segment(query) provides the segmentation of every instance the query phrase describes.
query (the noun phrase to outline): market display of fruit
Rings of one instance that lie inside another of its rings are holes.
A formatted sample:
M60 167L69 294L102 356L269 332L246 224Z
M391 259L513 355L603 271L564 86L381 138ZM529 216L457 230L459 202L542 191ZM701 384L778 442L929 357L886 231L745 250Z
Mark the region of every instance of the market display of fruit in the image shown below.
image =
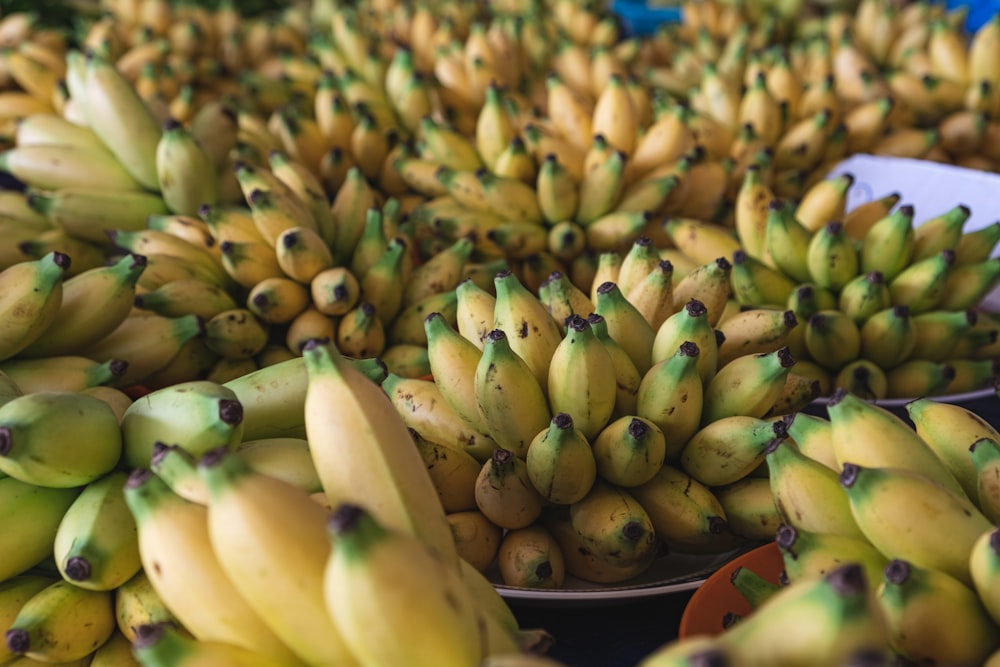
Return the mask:
M643 664L845 664L857 658L980 665L998 648L996 567L1000 436L983 418L934 397L995 389L1000 317L982 304L1000 281L1000 222L971 230L967 204L920 212L899 192L848 208L852 174L829 175L841 159L858 153L914 158L985 172L1000 172L1000 15L968 32L963 12L932 3L862 0L849 8L696 0L648 37L627 36L607 6L573 0L303 2L259 11L236 1L104 0L79 3L59 28L28 9L0 15L0 171L11 183L0 194L0 603L3 665L359 665L552 666L545 628L522 628L494 584L548 591L574 577L597 586L633 581L665 554L718 557L777 539L791 583L757 592L758 610L720 637L674 641ZM914 428L876 402L903 397ZM804 412L825 397L828 419ZM810 630L787 642L791 622Z

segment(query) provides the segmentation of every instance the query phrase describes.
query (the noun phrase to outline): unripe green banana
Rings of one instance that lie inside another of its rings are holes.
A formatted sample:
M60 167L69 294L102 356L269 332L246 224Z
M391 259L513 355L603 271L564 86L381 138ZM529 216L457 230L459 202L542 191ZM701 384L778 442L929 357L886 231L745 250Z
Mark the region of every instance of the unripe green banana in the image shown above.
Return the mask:
M0 471L25 482L56 487L78 487L98 479L116 466L123 450L123 440L117 417L109 405L98 398L77 392L52 392L24 394L0 406Z
M57 565L64 579L82 588L109 591L115 589L136 574L141 567L134 519L124 501L123 489L127 474L121 471L114 471L87 485L65 514L56 533L53 550Z
M913 314L934 309L944 296L947 276L954 262L954 250L947 249L921 260L912 262L888 282L893 304L907 304Z
M832 424L828 419L805 412L798 412L786 415L782 419L786 425L788 435L793 441L801 453L824 465L833 470L839 470L833 446L832 433Z
M965 223L971 215L971 209L963 204L957 204L948 210L916 224L914 231L914 240L912 261L918 261L937 254L946 249L954 250L962 235Z
M703 402L705 387L698 372L697 363L700 351L697 345L690 341L684 341L677 349L674 355L653 365L643 376L637 395L636 415L654 424L664 435L667 461L676 461L686 444L698 429L703 417Z
M804 341L806 350L810 358L828 370L836 372L846 364L858 358L861 347L861 334L857 324L845 311L835 310L828 310L815 313L805 322Z
M777 268L793 280L803 283L812 280L811 273L808 264L808 251L813 233L806 228L795 217L793 204L788 200L778 199L770 203L766 222L764 247L767 254L772 260Z
M908 359L911 355L916 343L916 333L909 307L903 303L872 314L860 327L861 342L859 354L861 358L871 361L886 371L891 369Z
M844 312L860 326L875 313L891 306L891 296L882 273L878 271L872 271L857 276L841 287L838 299L838 309Z
M61 488L40 486L5 476L0 479L0 499L3 510L0 514L0 544L8 555L0 565L0 575L5 581L30 569L52 555L52 544L61 519L80 492L78 487Z
M85 589L66 581L60 580L39 591L23 606L5 634L6 646L12 653L45 662L68 662L83 658L91 653L111 636L116 627L111 592Z
M770 267L763 262L752 257L741 249L733 252L730 277L733 295L740 304L760 308L784 305L796 287L797 283L778 270Z
M495 329L487 336L484 349L475 374L475 395L485 422L489 427L489 435L502 447L522 457L533 438L546 427L552 417L543 391L530 367L515 352L509 343L510 337L501 329Z
M960 310L979 306L981 301L994 290L1000 280L1000 258L992 257L979 262L967 264L955 263L947 273L943 294L936 307L942 309Z
M616 419L603 428L592 441L592 446L597 468L597 474L603 479L618 486L631 487L645 483L652 478L663 464L666 456L666 444L663 432L651 421L635 416L626 415Z
M615 368L611 355L594 333L588 320L578 315L572 315L566 322L566 334L556 347L549 362L547 395L550 408L553 413L566 413L571 417L574 425L587 440L592 440L610 420L615 406Z
M235 447L243 437L243 407L235 391L224 385L209 381L193 380L153 391L136 400L125 413L121 428L125 451L124 456L129 465L135 467L148 466L155 441L179 445L196 457L219 446Z
M886 282L890 281L906 267L910 265L913 256L914 238L913 220L914 206L906 204L875 222L862 239L860 253L860 270L865 274L875 271L881 272Z

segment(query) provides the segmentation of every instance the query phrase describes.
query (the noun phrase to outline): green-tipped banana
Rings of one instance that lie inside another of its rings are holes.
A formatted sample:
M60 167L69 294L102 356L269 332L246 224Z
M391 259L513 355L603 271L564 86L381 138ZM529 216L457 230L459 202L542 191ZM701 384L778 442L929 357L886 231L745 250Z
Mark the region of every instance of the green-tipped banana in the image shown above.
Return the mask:
M235 447L243 437L242 427L244 410L235 391L226 386L208 380L194 380L153 391L137 399L126 412L122 421L122 435L124 442L126 462L133 467L148 467L155 441L179 445L196 457L219 446Z
M664 321L656 331L652 345L651 363L656 364L674 355L683 341L695 342L699 350L697 365L702 382L707 384L722 364L718 363L720 347L716 333L708 318L708 311L704 303L695 298L687 302Z
M475 374L475 395L485 422L489 427L488 434L502 447L522 457L533 438L546 427L552 418L543 391L531 369L515 352L509 342L515 335L508 336L503 329L495 329L487 336L484 349Z
M664 434L656 424L640 417L626 415L616 419L603 428L591 442L597 468L597 474L603 479L619 486L632 487L648 482L663 464L666 457L666 442Z
M971 583L969 557L973 545L980 535L991 527L990 522L972 502L919 473L907 469L865 467L848 462L843 465L840 477L842 487L846 490L856 522L869 541L884 554L907 560L918 566L939 569L966 583Z
M167 620L140 626L132 645L132 653L141 665L151 667L165 667L170 664L179 667L195 667L199 665L244 665L248 667L278 667L289 663L228 642L214 640L194 639L185 635Z
M566 413L586 439L591 440L603 429L610 419L615 407L615 368L611 355L595 334L588 320L578 315L572 315L566 322L566 334L553 352L549 365L547 396L552 413Z
M921 260L912 262L888 282L893 304L907 304L913 314L934 309L943 298L947 282L947 276L954 261L954 251L949 248Z
M536 435L528 446L525 461L528 476L532 484L545 499L553 503L569 505L582 499L590 490L596 479L596 464L593 450L585 434L575 426L575 422L570 414L561 412L555 415L548 426Z
M860 255L860 270L866 274L878 270L887 282L891 280L910 264L913 256L914 236L913 224L914 209L913 205L904 205L875 222L865 235L861 242Z
M766 414L782 391L789 371L794 367L795 361L787 347L782 347L773 352L743 355L731 361L719 370L705 388L701 424L705 425L727 416L738 415L761 417Z
M79 493L79 488L65 488L45 487L21 481L13 477L2 477L0 481L0 506L3 510L0 514L0 545L7 556L0 565L0 575L5 581L30 569L52 555L53 541L62 518Z
M0 471L26 482L55 487L75 487L87 484L109 472L117 465L123 449L123 440L117 417L109 405L101 399L77 392L53 392L27 393L0 406Z
M325 534L326 510L310 498L309 493L286 482L257 472L226 447L212 450L199 460L198 471L209 490L208 523L210 541L221 566L246 601L288 646L307 663L332 664L352 661L344 640L325 611L322 580L330 553L330 542Z
M957 204L948 210L916 224L914 231L914 240L912 260L917 261L924 259L947 249L951 250L955 249L963 233L964 225L971 215L971 208L962 204Z
M494 282L496 297L493 328L505 331L510 349L521 358L531 371L543 392L547 391L548 366L553 353L563 337L558 325L538 298L528 290L512 271L502 271L494 276Z
M26 602L4 634L8 650L12 653L43 662L68 662L84 658L105 642L116 629L111 591L88 590L66 581L60 580L39 591Z
M777 439L787 438L785 423L780 420L764 420L750 415L726 415L708 423L697 431L687 442L681 451L679 461L681 468L697 480L708 486L720 486L734 482L748 475L765 460L767 446Z
M74 237L91 241L103 245L108 243L107 231L114 229L134 230L145 228L148 216L168 213L167 205L159 194L133 190L113 190L82 186L78 187L64 187L56 190L32 192L27 199L32 207L43 214L53 224Z
M789 201L778 199L770 203L766 222L764 247L766 252L778 269L792 279L801 283L808 282L812 279L808 263L808 251L813 233L794 217L795 206Z
M95 54L86 56L84 91L87 101L85 106L88 125L117 159L130 176L145 189L156 191L159 187L156 164L157 145L162 134L160 126L133 86L112 63Z
M0 272L0 321L4 322L0 328L0 360L10 358L39 338L55 321L63 296L64 277L71 261L68 255L53 251L40 259L18 262Z
M875 313L891 306L891 296L885 282L883 274L878 271L872 271L857 276L844 285L840 291L838 301L838 308L844 312L860 326Z
M124 500L124 484L128 473L115 471L87 485L64 515L55 537L53 550L57 566L64 579L82 588L107 591L114 590L137 573L141 567L135 522Z
M903 303L874 313L861 325L860 332L861 339L859 353L860 357L873 362L883 369L887 371L906 361L911 355L916 343L916 333L909 307Z
M861 347L861 336L859 327L852 317L842 310L824 310L814 314L806 321L804 331L804 342L806 351L811 359L828 370L836 372L848 363L858 358Z
M652 348L656 333L641 312L628 301L616 283L608 281L596 287L595 312L604 318L609 335L627 352L637 370L642 374L646 372L652 364L651 358Z
M1000 519L1000 484L997 480L997 474L1000 470L1000 441L990 436L985 436L978 439L971 444L968 450L975 475L975 487L969 497L974 500L982 513L990 520L996 522Z
M0 621L5 629L12 624L21 608L37 593L57 580L44 574L27 574L12 576L0 583ZM14 656L4 644L0 649L0 659L7 661L11 660Z
M85 357L73 355L58 355L44 358L28 359L10 359L0 364L0 369L10 377L24 393L33 393L39 391L81 391L91 387L111 384L127 370L127 362L115 358L104 362L97 362Z
M657 426L664 435L667 460L676 461L682 449L698 429L703 417L703 404L705 388L698 371L697 364L700 351L695 342L683 341L674 354L666 359L653 365L643 376L637 395L636 414Z
M897 654L915 662L950 664L983 664L987 657L1000 646L1000 629L987 612L975 591L969 585L942 571L932 568L918 566L903 559L894 559L886 566L883 579L877 589L878 600L888 622L890 631L890 645ZM944 618L949 619L945 625L939 621Z
M835 569L848 563L857 563L861 565L869 581L876 582L880 580L889 559L865 538L823 533L817 533L795 528L788 524L781 524L775 534L775 541L780 552L789 580L793 581L824 576Z

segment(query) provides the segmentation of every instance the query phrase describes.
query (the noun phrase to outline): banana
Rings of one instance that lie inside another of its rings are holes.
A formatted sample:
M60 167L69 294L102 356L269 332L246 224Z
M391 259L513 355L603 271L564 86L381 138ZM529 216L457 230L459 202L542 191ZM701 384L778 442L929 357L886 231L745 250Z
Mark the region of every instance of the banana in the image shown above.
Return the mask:
M92 653L92 657L88 656L85 660L90 660L89 665L96 667L108 667L114 665L120 665L124 667L139 667L139 663L132 653L132 642L120 632L115 631L109 639Z
M491 522L479 510L470 510L450 513L447 517L454 534L464 575L466 569L470 567L479 572L485 571L495 562L502 535L502 529Z
M734 415L744 415L758 418L766 414L782 391L788 373L794 368L795 362L787 347L783 346L772 352L742 355L721 367L705 387L701 423L703 427L723 417Z
M247 296L246 304L249 311L266 324L287 324L297 315L308 307L310 296L309 290L303 283L282 275L263 279L256 283L250 290Z
M13 654L45 662L68 662L83 659L109 639L115 629L112 597L110 591L89 590L60 579L34 594L24 605L6 631L5 638L8 650Z
M443 444L426 439L413 430L411 433L446 513L467 512L477 509L474 491L476 479L482 467L480 462L470 454L450 443ZM391 374L386 383L391 382Z
M168 445L158 440L154 445L148 468L168 485L175 494L189 501L204 505L208 504L208 489L197 473L197 460L195 456L179 445L175 444Z
M0 286L6 285L0 305L0 310L7 311L5 331L0 332L0 359L7 359L21 351L41 336L54 322L62 301L63 294L64 276L70 265L70 257L56 250L39 259L19 262L0 271Z
M642 279L626 293L626 298L643 316L654 331L658 331L663 322L675 312L673 294L673 280L674 268L672 263L665 259L660 259Z
M732 256L730 279L733 296L741 305L759 308L779 306L786 303L798 284L778 270L770 268L767 264L754 258L742 250L736 250Z
M705 385L711 380L719 366L718 357L720 347L716 333L708 319L708 311L704 304L696 298L692 298L665 320L656 331L651 350L651 363L657 364L674 355L683 342L689 341L697 345L699 351L697 365L700 377Z
M335 316L342 315L352 309L357 303L360 297L361 287L357 278L347 267L331 267L316 274L309 283L311 300L314 307L324 314Z
M898 192L890 192L889 194L875 198L858 205L846 213L844 220L845 228L850 235L859 240L864 239L867 232L872 225L889 215L903 196Z
M615 209L621 198L625 185L624 177L627 156L622 150L609 150L606 155L594 159L596 163L585 171L579 187L579 197L575 219L585 227ZM604 142L603 135L596 135L591 151L601 153L599 148Z
M674 308L679 310L683 304L689 303L691 299L698 299L706 309L708 322L714 327L720 320L732 294L731 279L732 263L723 256L695 268L685 275L673 286Z
M714 494L721 505L729 528L734 534L749 540L773 540L782 519L771 495L769 480L764 478L751 476L713 490Z
M834 221L825 224L814 232L807 249L806 259L811 281L825 288L838 292L849 282L857 276L860 269L859 253L851 237L846 233L842 222Z
M651 355L655 333L650 324L639 310L629 302L615 282L607 281L596 287L595 312L604 319L609 335L625 349L639 373L643 374L652 366ZM676 300L676 291L673 296Z
M503 329L495 329L487 335L482 355L477 365L474 382L476 399L482 416L489 429L488 433L502 447L523 456L533 438L546 427L551 418L547 401L540 385L529 367L514 351L509 341L514 336L508 336ZM511 393L511 387L517 387L516 393ZM546 311L543 316L550 318Z
M537 434L529 445L525 458L528 477L532 484L549 502L567 505L578 501L588 493L596 478L596 465L595 456L588 438L576 427L570 414L560 412L555 415L547 428Z
M501 447L496 449L488 460L484 462L477 477L475 488L475 498L478 509L493 523L507 530L514 530L530 526L540 517L546 500L535 487L529 476L526 462L512 452Z
M663 229L675 246L699 265L706 265L720 258L728 259L740 247L739 240L731 231L717 225L688 218L672 217L664 221Z
M60 521L80 492L79 487L67 487L63 488L43 486L21 481L15 477L5 476L0 479L0 497L4 510L0 517L3 530L3 545L9 555L0 567L0 574L5 582L26 572L51 556L53 543Z
M664 435L667 460L675 461L688 441L698 429L703 413L703 399L705 386L698 371L697 361L701 351L693 341L683 341L673 355L653 365L643 374L636 397L636 415L654 424Z
M975 491L968 496L974 500L981 511L990 521L995 521L1000 515L1000 492L995 481L997 464L1000 459L1000 443L991 436L985 436L973 442L968 449L974 472Z
M474 171L484 166L482 160L475 147L474 143L455 130L442 123L438 123L432 117L428 116L421 120L419 129L417 133L417 151L421 159L428 160L454 169Z
M842 221L846 212L846 202L847 194L854 182L854 175L847 173L822 179L807 190L795 208L795 217L810 231L816 232L831 222L836 221Z
M553 353L563 337L558 325L543 304L521 281L512 271L501 271L494 276L495 301L492 328L504 331L508 345L530 370L544 394L547 389L548 366Z
M884 275L879 271L872 271L864 274L857 275L841 288L838 298L838 309L850 316L860 328L873 314L891 306L891 296L885 282Z
M4 627L9 627L15 619L19 611L31 597L53 583L55 579L45 575L37 574L23 574L13 576L4 581L0 586L0 608ZM5 645L0 650L0 654L7 662L14 657Z
M567 332L552 354L549 365L548 382L548 402L553 414L565 412L571 417L576 427L587 440L592 440L608 422L615 407L615 367L610 354L594 333L589 322L583 316L573 315L566 322Z
M749 665L809 663L825 660L838 664L849 663L853 656L873 656L880 660L886 659L888 630L886 622L872 592L873 587L859 564L849 563L832 570L825 576L802 580L784 587L773 595L751 616L736 624L722 636L719 642L724 652ZM820 614L823 621L816 625L810 624L811 632L796 630L794 642L785 636L789 628L807 615L815 620ZM778 626L784 630L778 635Z
M734 482L748 475L765 460L766 449L771 441L788 438L784 422L767 420L744 415L730 415L711 422L701 428L689 439L680 452L678 462L681 468L695 479L707 486L720 486Z
M342 504L335 509L327 524L332 550L325 569L323 591L329 615L345 640L350 653L359 661L372 664L455 665L475 664L483 655L481 608L458 572L420 540L409 533L383 527L371 513L356 505ZM419 603L424 610L423 618L434 625L425 628L413 623L412 609ZM401 568L418 568L422 576L397 578ZM426 631L429 627L449 629L447 633ZM382 630L372 633L372 622Z
M786 344L790 334L799 325L794 310L780 310L776 308L751 308L724 319L719 323L718 330L722 333L723 341L718 347L717 367L721 368L734 359L743 355L771 352Z
M631 493L623 489L598 480L585 497L567 508L568 526L578 537L581 543L587 545L592 556L614 568L620 569L649 564L656 554L656 538L650 516ZM556 537L565 556L567 551L557 533Z
M884 577L878 588L878 599L886 614L891 633L890 644L894 650L910 659L925 660L946 660L978 664L985 660L997 647L997 627L982 606L976 594L970 587L953 577L936 569L917 566L903 559L893 559L886 568ZM961 638L952 634L942 635L931 620L941 613L946 613L957 621L962 631Z
M944 250L954 249L963 232L965 223L971 215L971 209L959 203L948 210L916 224L914 231L914 242L912 260L917 261L933 256Z
M918 566L938 569L968 584L972 583L969 562L972 546L981 534L990 528L990 523L968 499L911 469L865 467L852 463L842 465L841 484L846 491L856 521L868 540L884 554L893 554ZM898 513L902 502L911 508L914 502L924 505L927 512L920 514L920 528L916 527ZM938 522L948 523L951 539L944 541L936 539Z
M961 265L954 263L947 273L942 295L936 307L943 309L959 310L978 307L985 297L991 293L1000 281L1000 259L992 257L979 262Z
M21 395L0 406L0 471L25 482L56 487L75 487L85 485L99 478L116 466L122 453L122 437L117 417L108 404L98 398L72 391L46 391Z
M608 331L606 322L602 316L596 313L591 313L587 318L597 337L608 351L611 356L615 371L615 385L616 389L615 406L611 418L616 418L626 415L634 414L635 410L638 390L642 377L626 350L611 337Z
M783 523L777 529L775 540L781 555L789 580L794 581L825 576L835 569L851 562L860 564L868 580L874 582L880 581L889 559L864 538L835 534L809 532Z
M808 263L808 252L813 235L795 216L795 209L792 203L783 199L777 199L770 202L764 233L764 250L779 270L795 281L802 283L811 281L811 273Z
M63 355L51 357L32 359L11 359L0 363L0 369L12 379L23 393L32 393L40 391L81 391L87 388L111 383L126 371L127 363L121 360L113 359L103 363L99 363L87 358L73 355Z
M142 189L114 156L102 152L68 146L46 145L28 145L9 148L0 155L0 169L12 175L20 181L41 189L56 190L63 188L79 188L108 189L120 191L136 191Z
M634 150L637 136L638 119L626 86L625 78L618 74L613 74L608 78L608 83L596 97L591 118L591 126L593 135L603 135L612 147L629 155Z
M114 471L87 485L65 513L55 537L53 551L58 568L64 579L82 588L100 591L110 591L127 581L138 572L141 567L135 523L124 501L123 489L127 474L121 471Z
M246 361L263 350L268 341L268 332L263 323L246 308L233 308L220 311L204 322L204 333L203 340L206 347L225 361Z
M87 101L85 107L87 124L115 156L130 176L143 187L155 191L159 186L156 168L156 151L162 132L157 122L129 82L113 64L95 54L86 56L83 92Z
M535 183L539 208L545 220L550 224L573 219L577 210L579 199L579 187L570 172L559 160L556 154L550 153L543 157L539 165L537 178Z
M119 632L130 642L136 642L140 627L163 622L171 625L188 636L191 635L179 623L158 595L146 573L141 570L130 579L116 588L114 595L115 617Z
M451 533L439 501L404 422L380 387L360 372L328 342L311 341L303 348L308 378L304 408L306 431L317 470L331 504L336 505L344 499L361 499L389 525L416 535L447 562L454 562L457 558ZM371 444L364 449L365 456L357 456L358 450L352 450L350 461L345 460L335 444L345 432L350 432L352 439L367 438ZM389 461L405 461L409 457L413 465L384 465ZM343 409L330 410L332 404ZM377 488L385 493L374 494Z
M148 467L155 443L177 444L197 458L208 451L221 446L235 447L243 437L243 421L244 409L235 391L227 386L207 380L192 380L152 391L135 400L123 416L121 428L126 463L132 467Z
M765 458L773 497L776 505L785 523L805 532L843 535L865 540L853 517L847 498L840 488L836 471L800 452L794 444L787 441L771 441L765 450Z
M409 275L403 288L401 304L404 309L431 296L452 290L456 287L461 278L462 270L474 250L474 240L468 237L461 237L414 269Z
M327 514L305 491L286 482L257 472L227 448L213 449L199 460L198 471L209 490L208 529L212 548L222 568L247 602L287 645L305 661L335 663L352 660L344 642L324 611L325 604L320 583L330 554L330 543L321 527L325 525ZM290 607L277 609L274 597L275 585L279 585ZM285 547L293 546L295 556L290 556ZM296 522L287 521L288 516L297 516ZM289 557L296 563L289 568ZM278 534L284 535L283 539L273 539ZM247 558L254 553L258 558Z
M955 369L948 363L914 358L906 361L886 373L886 398L910 398L916 396L939 396L954 379L956 374Z
M497 557L498 568L504 585L522 588L547 589L561 589L565 579L565 562L558 544L546 528L538 522L526 527L507 531L500 542Z
M941 362L952 359L960 341L972 330L978 319L978 312L974 310L940 310L936 309L919 313L912 317L912 322L916 335L916 342L912 354L913 358Z
M738 545L742 541L732 533L727 524L725 513L720 502L713 491L677 467L668 464L661 467L649 481L628 490L647 512L658 540L662 540L672 552L700 554L724 552Z
M831 371L836 372L860 356L862 339L858 325L850 315L841 310L821 310L809 317L805 324L804 333L804 344L809 357L818 364Z
M209 533L207 508L174 495L164 482L148 471L140 468L131 473L125 486L125 499L136 521L143 567L154 589L171 613L199 640L224 642L266 655L289 664L296 664L294 654L277 637L244 600L229 579L212 550ZM201 601L206 597L213 600L212 605L204 605Z
M345 354L355 358L371 358L381 354L386 345L386 333L381 321L377 316L374 305L363 301L358 306L342 316L336 324L335 341L338 348ZM325 315L318 313L318 311L306 309L290 326L289 336L293 335L295 323L300 321L303 315L310 312L315 312L323 325L322 333L326 335L325 324L332 321ZM304 336L293 346L290 338L289 347L298 347L309 339L323 337L313 334Z
M994 528L983 532L973 545L969 558L969 565L973 585L982 603L995 623L1000 616L1000 597L997 596L995 587L997 574L1000 570L997 565L1000 560L1000 532Z
M666 442L663 432L652 422L641 417L625 415L616 419L603 428L592 440L592 447L598 475L603 479L618 486L632 487L648 482L662 465L666 456Z
M861 358L872 361L885 370L890 370L906 360L911 356L916 344L916 331L907 305L903 304L884 309L870 315L860 327L861 342L859 354Z
M571 316L576 315L585 317L594 312L595 307L589 296L582 290L565 274L559 270L555 270L540 284L538 296L561 329L565 333L566 323Z

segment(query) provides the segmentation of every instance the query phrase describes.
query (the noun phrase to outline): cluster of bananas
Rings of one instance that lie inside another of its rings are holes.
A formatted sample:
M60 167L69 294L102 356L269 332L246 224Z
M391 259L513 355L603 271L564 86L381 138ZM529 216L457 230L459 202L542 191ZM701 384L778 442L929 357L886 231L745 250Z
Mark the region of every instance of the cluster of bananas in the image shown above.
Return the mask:
M736 571L732 583L754 610L749 616L727 616L722 634L675 640L644 659L642 667L691 664L692 656L718 656L722 663L843 665L863 658L880 664L915 663L995 665L1000 657L1000 516L997 474L1000 464L1000 432L967 408L922 397L906 405L908 420L841 389L831 402L826 418L798 413L787 420L791 438L773 440L761 452L776 509L772 525L788 582L771 582L750 570Z
M670 234L675 248L661 252L681 266L718 257L730 259L731 306L785 312L793 325L774 332L771 350L786 344L800 363L795 372L821 381L821 395L829 396L836 387L846 387L862 396L875 399L963 393L990 386L995 376L997 322L995 315L982 308L983 301L1000 282L1000 262L992 255L1000 236L1000 224L995 223L971 231L963 228L972 211L960 204L915 224L915 207L901 202L901 194L891 193L845 211L847 192L854 178L846 173L824 179L809 187L799 202L777 198L751 167L738 194L735 234L715 224L688 224L689 234ZM667 220L666 229L678 226L677 220Z
M303 356L281 362L224 385L204 380L174 384L129 401L73 390L24 391L5 376L0 418L0 520L5 557L0 574L0 610L5 640L0 656L6 664L50 663L100 666L208 664L220 665L403 664L507 665L527 651L543 649L549 637L543 630L523 630L489 580L460 558L449 524L407 428L379 384L387 373L378 361L344 358L332 343L316 341L306 346Z
M765 484L743 493L738 483L761 463L761 456L749 453L785 431L780 417L802 408L818 396L819 381L794 373L797 364L786 346L772 349L776 334L794 325L781 310L728 310L731 265L723 259L697 267L674 285L671 265L644 236L623 255L604 253L599 282L588 295L557 271L548 277L536 297L510 270L496 274L493 294L467 279L457 286L454 312L430 314L425 320L430 378L405 377L389 372L382 385L416 439L465 559L486 573L497 567L506 585L533 588L562 587L566 574L599 583L623 582L646 570L665 549L679 553L721 553L771 537L751 512L771 498Z

